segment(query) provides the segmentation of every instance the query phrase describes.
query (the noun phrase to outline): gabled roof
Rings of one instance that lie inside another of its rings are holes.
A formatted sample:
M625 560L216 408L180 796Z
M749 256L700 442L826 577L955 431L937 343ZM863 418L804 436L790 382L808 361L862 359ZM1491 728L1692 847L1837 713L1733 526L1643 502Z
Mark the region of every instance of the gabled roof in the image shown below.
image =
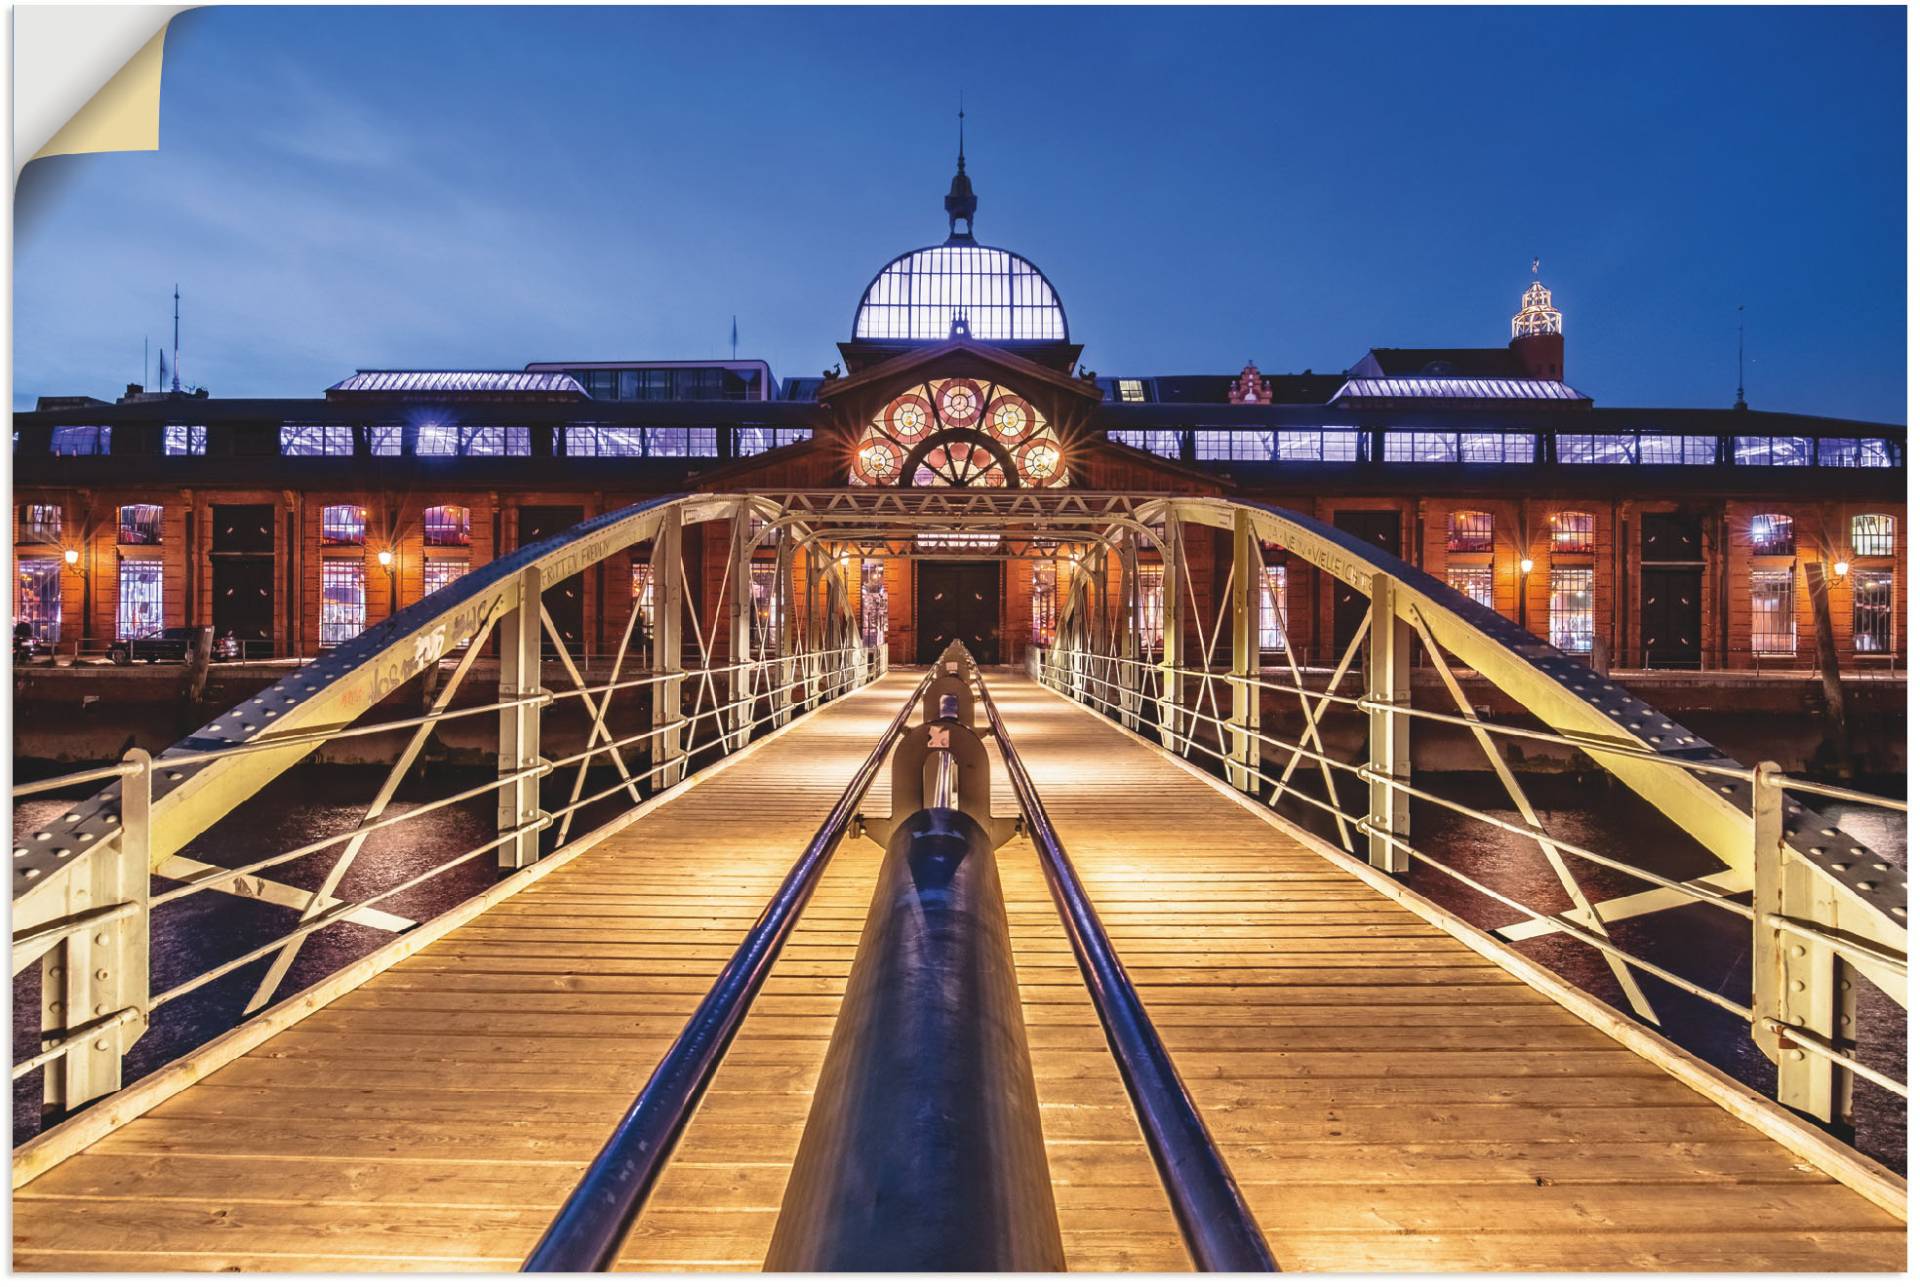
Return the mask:
M1527 371L1509 347L1495 348L1373 348L1347 372L1354 376L1390 377L1423 375L1502 378L1526 378Z

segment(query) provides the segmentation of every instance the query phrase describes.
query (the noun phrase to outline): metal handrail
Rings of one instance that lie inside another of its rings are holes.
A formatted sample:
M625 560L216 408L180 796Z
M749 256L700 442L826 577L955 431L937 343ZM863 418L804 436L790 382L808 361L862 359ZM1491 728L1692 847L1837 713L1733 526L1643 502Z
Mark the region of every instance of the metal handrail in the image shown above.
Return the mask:
M603 1271L610 1268L666 1165L679 1138L815 888L827 862L843 839L861 802L933 675L929 670L900 708L614 1131L563 1204L521 1268L537 1272Z
M1172 1061L1111 942L994 704L985 681L975 670L982 705L1090 995L1146 1139L1184 1241L1198 1270L1227 1272L1271 1271L1278 1268L1259 1226Z

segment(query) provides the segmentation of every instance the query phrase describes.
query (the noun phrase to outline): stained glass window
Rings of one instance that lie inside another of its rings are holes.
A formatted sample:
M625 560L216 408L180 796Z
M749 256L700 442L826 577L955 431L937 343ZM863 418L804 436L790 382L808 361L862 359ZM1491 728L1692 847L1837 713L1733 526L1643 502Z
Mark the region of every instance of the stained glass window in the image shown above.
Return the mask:
M1070 473L1063 449L1053 429L1027 400L991 381L935 378L899 394L866 426L857 446L849 480L855 485L941 487L1060 487L1068 484Z

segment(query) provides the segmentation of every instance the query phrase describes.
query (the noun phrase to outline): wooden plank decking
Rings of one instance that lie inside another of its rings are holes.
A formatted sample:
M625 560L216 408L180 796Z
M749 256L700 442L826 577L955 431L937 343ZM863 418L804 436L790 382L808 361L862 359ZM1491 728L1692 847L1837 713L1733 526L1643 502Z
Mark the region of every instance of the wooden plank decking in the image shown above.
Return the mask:
M1286 1269L1892 1269L1904 1264L1904 1226L1458 943L1094 718L1024 681L997 677L994 690L1088 887ZM15 1192L15 1267L32 1270L515 1268L912 684L898 674L845 701ZM762 1261L872 888L880 850L854 841L841 848L629 1243L623 1267L747 1269ZM1076 1269L1184 1269L1188 1264L1030 847L1017 841L1000 852L1061 1224Z

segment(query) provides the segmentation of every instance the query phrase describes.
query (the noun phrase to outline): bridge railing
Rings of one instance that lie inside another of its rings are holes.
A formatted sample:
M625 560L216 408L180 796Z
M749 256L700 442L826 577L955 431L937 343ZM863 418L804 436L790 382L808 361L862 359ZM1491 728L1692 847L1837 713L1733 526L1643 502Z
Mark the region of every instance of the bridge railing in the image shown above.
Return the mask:
M120 763L16 786L14 798L84 792L15 845L13 974L41 965L41 1048L13 1066L15 1080L42 1069L46 1105L69 1110L119 1088L127 1055L160 1010L266 962L248 990L211 1003L227 1025L273 1001L312 937L343 923L401 936L417 926L394 900L492 854L502 869L523 869L565 845L582 821L632 808L803 712L850 692L885 671L885 651L863 647L839 566L792 527L767 524L767 506L751 497L700 496L651 502L599 518L489 564L262 691L156 756L134 749ZM356 824L255 856L186 857L180 850L312 753L355 738L391 763ZM651 597L637 597L605 674L590 679L541 600L557 583L641 543L649 546ZM481 720L497 735L493 771L421 801L398 799L437 735ZM687 599L680 535L692 523L727 524L728 555L710 614ZM414 846L433 857L360 863L370 843L419 834L393 828L438 825L461 812L459 853L431 843ZM455 706L462 684L498 642L496 700ZM380 720L378 708L408 680L420 677L421 713ZM777 544L773 585L752 576L754 548ZM544 717L556 709L578 709L581 734ZM156 978L155 937L169 948L161 969L186 978ZM263 918L255 907L204 898L215 893L274 908ZM471 816L490 800L494 826ZM182 1027L204 1038L208 1017Z
M1442 874L1475 910L1497 909L1491 929L1512 941L1557 934L1597 951L1627 1004L1645 1023L1663 1024L1644 982L1653 979L1745 1023L1755 1045L1776 1065L1779 1102L1823 1122L1849 1122L1854 1077L1905 1097L1905 1084L1862 1056L1858 1008L1864 979L1904 1008L1906 977L1905 859L1879 855L1820 811L1824 799L1887 812L1904 828L1905 801L1784 776L1775 765L1742 766L1606 678L1411 566L1312 518L1257 505L1174 499L1150 514L1147 538L1118 531L1078 559L1054 644L1031 655L1035 678L1222 776L1231 787L1295 814L1377 869L1405 876L1416 866ZM1501 750L1518 742L1571 750L1626 785L1703 846L1705 859L1663 870L1551 831ZM1312 684L1281 628L1263 545L1302 558L1365 598L1365 611L1324 683ZM1414 721L1467 734L1478 746L1508 808L1479 807L1412 773ZM1547 869L1527 872L1416 834L1414 804L1429 824L1447 814L1525 841ZM1221 603L1211 622L1194 611L1194 569L1185 552L1197 526L1232 532ZM1732 932L1675 940L1638 917L1680 906L1712 909ZM1455 669L1462 665L1489 682L1539 726L1497 721L1472 703ZM1426 710L1411 700L1415 654L1424 653L1451 709ZM1554 889L1565 905L1552 908L1516 883ZM1706 970L1697 956L1712 940L1723 952ZM1262 644L1281 664L1263 665Z

